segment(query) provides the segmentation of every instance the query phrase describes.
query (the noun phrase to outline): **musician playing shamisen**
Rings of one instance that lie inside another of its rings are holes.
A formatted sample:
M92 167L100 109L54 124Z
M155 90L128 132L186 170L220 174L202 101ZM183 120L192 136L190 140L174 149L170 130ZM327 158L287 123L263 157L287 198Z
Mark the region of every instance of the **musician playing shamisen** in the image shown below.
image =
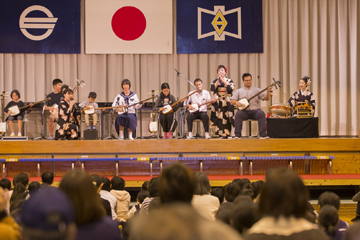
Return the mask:
M143 105L139 101L137 94L131 91L130 92L131 84L129 79L124 79L121 84L123 91L116 96L112 105L113 107L120 106L124 106L120 108L115 108L118 115L115 121L115 128L120 140L124 140L124 134L123 129L128 127L129 139L134 140L132 136L132 132L136 130L137 124L137 117L134 109L139 109ZM133 106L128 108L126 107L138 103L140 104Z
M210 139L209 132L209 118L207 113L207 109L210 105L211 104L211 100L210 93L206 90L202 90L203 84L202 79L198 78L194 80L194 85L195 85L197 89L201 90L201 92L198 92L188 97L187 101L185 102L187 109L188 107L189 112L187 117L188 135L187 139L191 139L193 138L192 129L193 125L193 121L196 119L201 119L204 127L205 133L205 137L206 139ZM190 92L189 91L189 95L195 91L197 90L195 90ZM215 99L214 103L217 100Z
M11 108L11 107L16 105L19 109L20 108L25 106L23 102L20 99L20 94L18 90L13 90L11 93L10 97L12 98L12 101L9 102L4 109L4 112L8 114L8 116L6 120L8 123L11 130L11 135L9 136L13 137L15 136L14 131L14 126L13 121L16 120L18 121L18 135L19 137L23 135L21 135L22 125L22 121L24 118L24 114L26 109L21 109L19 113L19 114L12 116ZM34 106L31 103L29 107Z
M259 104L259 100L268 101L270 98L270 92L273 87L269 87L268 89L257 96L250 100L248 108L243 110L238 110L235 116L235 138L240 138L243 124L243 120L253 119L258 121L258 126L260 139L270 138L266 135L265 118L265 113L260 109ZM238 101L243 98L248 99L262 91L261 89L256 87L252 86L252 76L248 73L243 73L242 78L244 85L245 86L235 91L230 101L231 104L236 105L236 107L243 107L245 106Z

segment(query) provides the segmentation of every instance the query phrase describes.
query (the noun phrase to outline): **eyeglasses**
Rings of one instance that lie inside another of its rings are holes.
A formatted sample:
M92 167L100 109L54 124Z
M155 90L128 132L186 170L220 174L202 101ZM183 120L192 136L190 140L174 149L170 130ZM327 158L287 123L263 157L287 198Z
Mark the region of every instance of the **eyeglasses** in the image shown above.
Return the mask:
M242 80L245 82L251 82L253 80L251 79L249 80Z

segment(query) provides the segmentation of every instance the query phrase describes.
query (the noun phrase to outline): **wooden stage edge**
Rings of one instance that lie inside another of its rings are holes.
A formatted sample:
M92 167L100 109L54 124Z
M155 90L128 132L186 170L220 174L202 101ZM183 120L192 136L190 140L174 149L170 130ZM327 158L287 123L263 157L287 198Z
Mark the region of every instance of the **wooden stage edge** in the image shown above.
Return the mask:
M146 154L151 155L188 154L228 154L265 153L317 153L350 152L360 154L360 138L306 138L304 139L209 139L211 140L199 139L188 140L182 139L160 140L156 139L128 140L89 140L67 141L51 141L47 140L33 141L2 141L0 144L0 157L15 155L22 156L43 155L117 155L120 157L126 155L142 155Z

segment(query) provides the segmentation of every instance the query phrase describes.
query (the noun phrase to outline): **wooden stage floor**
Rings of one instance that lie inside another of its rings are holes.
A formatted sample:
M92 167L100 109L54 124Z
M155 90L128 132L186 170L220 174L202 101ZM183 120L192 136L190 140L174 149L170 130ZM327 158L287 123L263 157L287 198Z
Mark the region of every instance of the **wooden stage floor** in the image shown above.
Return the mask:
M6 169L1 165L1 171L7 170L8 176L12 177L20 172L25 172L34 177L38 176L39 172L36 166L36 162L15 162L19 158L75 158L80 159L74 163L75 168L81 168L81 158L93 158L156 157L232 157L255 156L334 156L335 158L332 162L332 175L326 174L326 160L320 161L305 161L297 163L294 162L292 168L297 170L300 175L304 175L304 182L308 185L360 185L360 138L322 138L300 139L251 139L199 139L187 140L183 139L161 140L156 139L126 140L90 140L68 141L50 141L46 140L32 141L0 141L0 159L6 159ZM244 161L244 176L239 175L239 161L213 161L204 163L202 170L208 175L215 176L212 180L216 186L222 186L233 179L246 177L255 180L263 179L267 168L289 165L286 161L265 161L254 164L254 175L250 177L248 162ZM120 161L118 171L119 175L128 177L127 186L138 186L146 178L150 178L149 169L149 162ZM85 163L85 169L91 174L96 173L103 176L115 176L115 167L114 162L94 162ZM43 162L41 166L41 171L54 171L56 176L61 177L71 167L71 163L59 163ZM183 162L195 171L199 171L199 165L198 161ZM154 161L152 175L157 177L160 173L160 167L158 162ZM306 172L306 168L311 168L310 172ZM163 167L167 167L165 161Z

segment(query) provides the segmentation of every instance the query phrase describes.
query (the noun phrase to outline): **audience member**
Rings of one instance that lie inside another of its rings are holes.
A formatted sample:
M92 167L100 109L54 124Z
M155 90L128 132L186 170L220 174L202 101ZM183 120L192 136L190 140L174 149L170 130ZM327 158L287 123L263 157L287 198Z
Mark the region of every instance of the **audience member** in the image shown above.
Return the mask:
M30 195L40 190L41 186L39 182L35 181L31 182L28 186L29 195Z
M52 172L47 171L43 173L41 177L42 181L42 185L41 187L51 186L53 182L54 178L54 176Z
M239 195L240 195L241 191L240 187L236 183L232 182L224 186L224 197L226 202L233 202L235 198Z
M12 217L7 214L5 210L7 202L8 202L9 194L8 189L4 190L1 186L0 189L0 234L1 240L20 240L21 238L21 228Z
M149 197L145 198L145 199L142 204L140 212L142 214L147 214L148 212L148 207L153 198L158 196L158 191L159 177L154 177L150 180L149 185Z
M149 191L149 181L144 181L144 183L142 185L141 190Z
M360 238L360 222L357 222L355 223L349 227L347 231L345 231L344 235L342 240L359 240Z
M192 208L190 204L182 203L179 202L174 204L165 204L159 209L154 210L147 215L140 215L135 221L131 221L129 240L188 240L239 240L242 238L233 229L219 222L215 222L209 221L203 218Z
M18 184L16 183L21 183L25 188L26 190L26 188L29 183L29 179L27 174L23 173L18 173L13 179L13 187L16 188L14 187ZM10 203L12 195L14 190L10 190L9 193L9 197L7 206L8 204L9 208L9 213L11 213L11 208L10 210L11 205ZM22 201L17 201L13 206L14 209L19 209L17 208L21 207Z
M29 200L25 201L21 210L19 217L19 221L23 227L23 231L22 235L24 240L73 240L76 236L76 229L74 209L70 200L62 191L57 188L45 188L40 191L33 192Z
M8 191L8 196L9 194L10 189L11 191L11 181L7 178L2 178L0 181L0 187L7 191ZM5 208L6 213L9 214L10 204L9 200L7 200ZM10 199L10 196L9 197Z
M130 193L124 190L125 184L125 182L123 178L116 176L114 176L111 181L112 191L111 189L110 193L115 196L117 200L116 205L116 209L117 219L119 222L123 222L128 220L129 209L131 198Z
M210 195L211 187L209 180L206 174L202 172L197 172L196 174L195 172L196 185L195 192L192 201L192 205L199 214L205 218L210 220L215 221L215 216L220 206L220 202L218 198L214 196Z
M307 210L308 192L299 176L292 170L284 168L279 168L273 170L269 173L260 198L259 205L259 211L261 219L248 230L244 236L244 239L248 240L265 239L280 239L284 240L291 239L300 239L315 240L328 239L325 233L319 229L317 225L309 222L304 218Z
M238 196L237 196L233 202L233 203L237 205L238 204L246 203L250 203L254 201L253 200L249 195L240 195Z
M219 221L220 221L228 225L230 225L230 220L234 210L235 204L231 202L227 202L226 204L221 204L216 214L216 220Z
M89 176L84 171L78 170L69 170L64 176L60 183L59 188L66 193L74 207L75 213L75 222L78 228L77 236L76 240L100 239L105 240L119 240L121 236L117 221L114 221L109 217L105 215L105 210L97 192Z
M94 174L90 176L90 179L95 187L97 193L102 202L106 212L106 215L112 217L111 206L109 201L105 199L101 198L100 194L98 193L100 192L103 185L103 184L99 175L95 174Z
M244 234L247 230L251 228L260 218L259 219L258 209L258 205L251 201L249 202L242 202L238 204L235 204L235 206L232 213L230 221L230 225L239 232L240 235Z
M101 197L102 198L110 202L112 217L113 220L117 220L117 216L116 211L117 200L115 196L114 195L110 193L111 188L111 184L110 180L106 177L102 177L101 176L100 181L102 184L102 185L101 189L99 193Z
M318 222L322 230L330 237L335 240L341 240L344 233L344 231L342 232L338 231L337 226L339 221L339 217L337 209L334 206L330 205L326 205L321 208L319 213Z
M217 187L213 188L212 187L211 195L212 195L218 198L221 205L224 201L224 193L223 188Z
M129 219L138 214L139 214L141 207L142 204L145 198L149 197L149 192L145 190L141 190L137 195L137 202L130 210L128 214L128 219Z

